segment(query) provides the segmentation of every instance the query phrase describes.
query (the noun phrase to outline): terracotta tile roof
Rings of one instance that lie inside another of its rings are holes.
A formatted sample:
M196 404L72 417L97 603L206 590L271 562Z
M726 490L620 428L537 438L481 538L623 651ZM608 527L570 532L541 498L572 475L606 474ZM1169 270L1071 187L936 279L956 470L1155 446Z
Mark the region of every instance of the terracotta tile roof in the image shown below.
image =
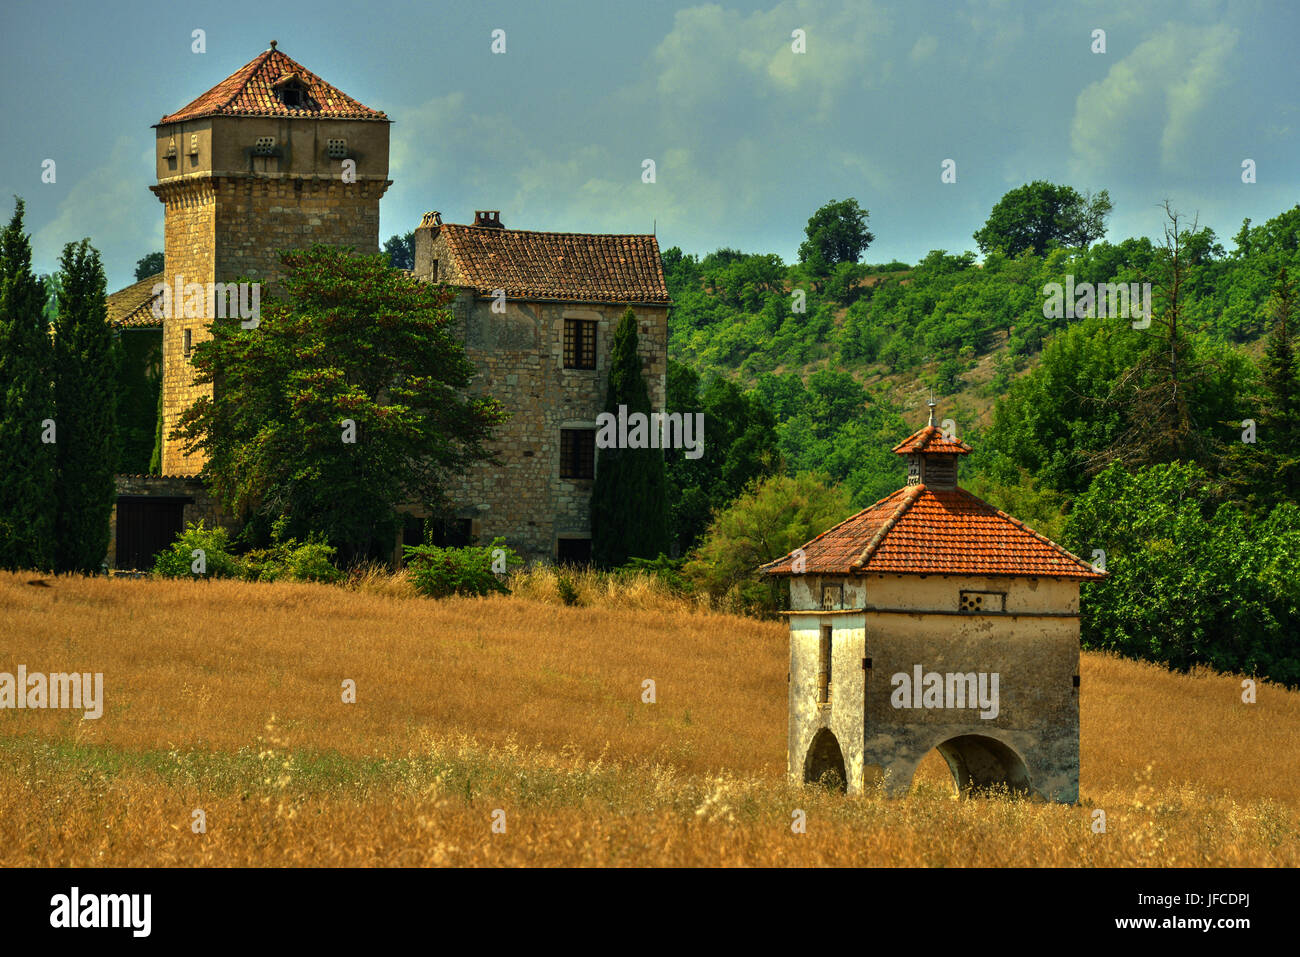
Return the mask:
M1022 523L962 489L934 490L922 484L905 487L854 515L803 545L807 573L864 575L873 573L1014 576L1092 580L1104 578L1106 574L1035 532ZM793 575L791 554L761 567L763 574Z
M122 328L161 328L162 320L153 316L151 307L156 297L152 292L153 285L164 281L164 273L158 273L141 280L106 297L108 324Z
M385 113L370 109L326 82L283 53L272 47L178 111L163 117L157 125L217 115L238 116L317 117L387 121ZM276 95L275 87L288 82L295 77L305 88L306 96L303 107L289 107Z
M928 425L918 430L891 450L899 455L923 452L927 454L966 454L972 451L971 447L957 439L948 437L936 426Z
M554 233L442 223L438 228L454 261L448 282L474 288L479 295L490 296L499 288L510 298L545 300L605 302L669 303L657 239L652 235Z

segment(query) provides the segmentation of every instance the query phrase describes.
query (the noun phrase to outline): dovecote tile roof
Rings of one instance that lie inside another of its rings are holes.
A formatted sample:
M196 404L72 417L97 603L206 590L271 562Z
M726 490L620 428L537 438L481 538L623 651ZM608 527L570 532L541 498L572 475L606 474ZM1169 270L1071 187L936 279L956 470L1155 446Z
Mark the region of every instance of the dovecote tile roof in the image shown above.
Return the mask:
M894 453L902 455L918 453L931 454L967 454L972 452L972 448L954 437L947 436L941 429L933 425L928 425L915 432L892 449Z
M863 575L877 573L1040 577L1087 581L1105 578L1105 573L1040 535L1021 522L962 489L936 490L921 484L904 487L803 544L806 574ZM793 575L793 553L760 567L768 575Z
M670 303L656 236L544 232L451 224L435 225L453 260L448 281L474 289L479 295L490 296L502 289L508 298L613 303Z
M211 116L264 116L294 118L322 118L388 121L386 114L365 106L317 76L276 48L273 41L272 47L179 110L162 118L156 126ZM285 84L294 79L303 85L305 95L303 106L295 107L287 106L276 92L276 87Z

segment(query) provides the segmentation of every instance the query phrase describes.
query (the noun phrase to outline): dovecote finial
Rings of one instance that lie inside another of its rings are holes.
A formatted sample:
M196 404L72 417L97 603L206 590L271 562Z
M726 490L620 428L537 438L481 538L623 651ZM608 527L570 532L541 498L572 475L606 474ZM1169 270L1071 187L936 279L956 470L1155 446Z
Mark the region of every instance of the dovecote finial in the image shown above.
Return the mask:
M935 420L935 413L934 411L936 404L933 393L933 390L931 390L930 398L928 403L929 413L928 426L933 427L936 425Z
M277 41L273 39L270 42L270 48L273 52L277 47Z

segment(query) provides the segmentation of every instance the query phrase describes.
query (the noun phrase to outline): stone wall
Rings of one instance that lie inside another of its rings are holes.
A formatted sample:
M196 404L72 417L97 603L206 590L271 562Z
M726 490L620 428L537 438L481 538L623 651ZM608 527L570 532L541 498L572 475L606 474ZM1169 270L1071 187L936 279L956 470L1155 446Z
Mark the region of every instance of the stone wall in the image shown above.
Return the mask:
M489 445L501 463L473 465L449 490L459 518L472 520L472 533L484 544L498 536L527 559L554 559L559 538L590 539L592 480L560 478L560 433L562 429L596 429L596 417L603 409L607 387L610 339L628 304L561 303L508 300L504 313L492 313L492 301L461 289L452 305L469 357L479 371L470 389L498 398L512 415ZM666 391L667 309L662 305L636 305L639 348L653 409L663 409ZM563 347L565 319L597 321L596 369L564 369Z
M958 774L1006 779L1014 785L1017 768L1023 765L1029 789L1047 800L1071 802L1078 798L1079 732L1078 699L1079 652L1078 583L1065 580L939 576L872 576L862 592L863 579L845 581L857 607L838 612L790 614L788 772L792 783L803 783L809 754L823 729L833 735L842 754L847 786L852 794L881 781L887 793L906 794L918 763L937 747ZM893 707L894 674L912 675L917 664L926 672L998 674L998 714L984 719L976 709ZM1006 613L960 613L957 608L960 591L996 591L1006 593ZM831 701L819 704L821 627L832 627Z
M157 127L156 138L158 184L150 188L164 204L165 280L174 291L178 275L187 283L232 282L241 278L263 282L262 298L277 291L280 251L322 243L370 254L379 252L379 200L390 184L387 175L389 126L388 122L215 117ZM189 330L192 347L211 337L207 329L213 317L186 318L182 308L174 308L172 316L163 320L163 427L162 472L169 475L195 475L205 463L201 454L184 455L182 441L169 438L182 412L209 389L193 385L192 369L184 351L184 334ZM346 159L355 163L355 182L343 182L343 159L327 156L326 147L330 137L347 140ZM252 148L260 136L273 137L274 155L256 156ZM198 152L190 153L191 136Z
M193 499L183 507L183 524L203 522L207 528L224 527L234 533L239 525L227 512L216 497L209 492L200 478L190 476L115 475L115 491L114 504L110 518L110 536L107 559L109 568L114 568L117 551L117 498L121 496L139 496Z
M216 204L216 192L210 180L194 180L173 185L157 195L164 203L164 282L174 291L178 275L186 282L208 283L214 281ZM202 467L203 459L199 456L187 458L182 451L183 442L170 438L180 415L203 392L193 385L192 369L184 353L184 329L191 329L192 345L207 337L204 320L183 318L183 309L162 321L162 351L163 429L161 471L167 475L194 474Z

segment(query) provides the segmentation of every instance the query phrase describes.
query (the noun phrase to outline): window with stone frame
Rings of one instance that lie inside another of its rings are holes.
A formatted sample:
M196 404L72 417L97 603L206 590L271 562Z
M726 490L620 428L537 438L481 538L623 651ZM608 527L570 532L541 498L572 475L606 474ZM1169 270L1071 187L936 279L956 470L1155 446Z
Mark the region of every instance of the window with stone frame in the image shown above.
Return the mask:
M596 348L597 322L593 320L573 319L564 319L564 340L563 347L564 367L578 369L596 369Z
M594 429L562 429L560 448L560 477L570 479L594 479L595 443L596 433Z

